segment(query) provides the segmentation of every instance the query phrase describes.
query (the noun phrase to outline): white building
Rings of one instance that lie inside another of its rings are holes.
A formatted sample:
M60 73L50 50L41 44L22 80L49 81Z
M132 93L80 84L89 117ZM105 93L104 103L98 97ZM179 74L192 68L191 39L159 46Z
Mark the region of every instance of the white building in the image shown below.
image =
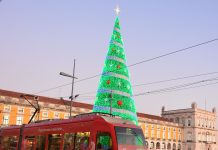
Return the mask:
M191 108L184 109L170 110L166 111L164 107L162 109L162 117L166 118L174 122L181 123L183 124L183 131L184 137L183 142L183 148L181 149L188 150L218 150L217 143L217 139L216 118L216 110L214 107L211 112L209 111L198 108L196 103L192 103Z

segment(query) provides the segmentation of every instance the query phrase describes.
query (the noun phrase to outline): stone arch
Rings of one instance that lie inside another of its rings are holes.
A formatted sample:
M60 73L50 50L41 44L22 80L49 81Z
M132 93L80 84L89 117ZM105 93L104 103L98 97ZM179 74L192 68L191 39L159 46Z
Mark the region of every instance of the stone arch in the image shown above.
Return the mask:
M149 148L149 144L148 141L145 141L145 145L147 149Z
M166 143L164 141L162 144L162 149L166 149Z
M181 150L181 144L178 144L178 150Z
M171 144L169 142L167 145L167 150L171 150Z
M177 144L173 143L173 150L176 150L176 145Z
M158 141L156 144L156 149L160 149L160 143Z
M155 148L155 144L152 140L150 143L150 149L154 149Z

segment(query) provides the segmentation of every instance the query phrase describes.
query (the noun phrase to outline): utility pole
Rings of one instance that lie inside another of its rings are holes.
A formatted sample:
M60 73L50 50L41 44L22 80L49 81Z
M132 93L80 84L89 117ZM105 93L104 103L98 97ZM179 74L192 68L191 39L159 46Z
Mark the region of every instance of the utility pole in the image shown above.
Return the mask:
M74 97L73 93L74 95L74 79L78 79L75 77L75 58L74 60L73 71L73 75L70 75L63 72L60 72L60 75L72 78L72 85L71 96L69 97L70 99L70 114L69 118L71 118L72 108L73 99L79 96L79 94L75 95Z

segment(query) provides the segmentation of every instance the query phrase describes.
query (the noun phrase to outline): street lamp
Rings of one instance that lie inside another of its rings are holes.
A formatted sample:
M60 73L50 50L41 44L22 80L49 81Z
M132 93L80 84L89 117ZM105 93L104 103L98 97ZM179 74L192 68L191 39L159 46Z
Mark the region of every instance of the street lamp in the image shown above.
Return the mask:
M75 72L75 58L74 60L73 73L73 75L70 75L66 73L62 72L60 72L60 75L72 78L72 85L71 96L69 98L71 99L70 104L70 119L71 117L72 107L72 103L73 99L79 96L79 94L78 94L74 96L73 97L74 83L74 79L78 79L74 76Z

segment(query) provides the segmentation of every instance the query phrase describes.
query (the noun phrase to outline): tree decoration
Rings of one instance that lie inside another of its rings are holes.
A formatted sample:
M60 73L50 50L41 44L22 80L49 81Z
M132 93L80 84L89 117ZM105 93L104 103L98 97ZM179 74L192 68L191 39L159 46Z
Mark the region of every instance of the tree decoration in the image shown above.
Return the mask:
M103 70L102 76L101 76L96 97L93 108L93 112L97 112L110 113L110 103L112 103L112 114L118 116L122 117L124 119L129 120L135 123L135 124L139 124L138 123L136 112L135 103L133 99L132 98L132 89L129 77L129 74L128 69L126 65L126 58L123 46L123 42L122 37L120 31L120 26L118 17L117 17L114 25L114 29L112 34L110 43L105 61L105 64Z
M110 84L110 80L107 80L107 84Z
M122 100L118 100L120 101L117 101L117 104L120 106L122 106L123 103Z

